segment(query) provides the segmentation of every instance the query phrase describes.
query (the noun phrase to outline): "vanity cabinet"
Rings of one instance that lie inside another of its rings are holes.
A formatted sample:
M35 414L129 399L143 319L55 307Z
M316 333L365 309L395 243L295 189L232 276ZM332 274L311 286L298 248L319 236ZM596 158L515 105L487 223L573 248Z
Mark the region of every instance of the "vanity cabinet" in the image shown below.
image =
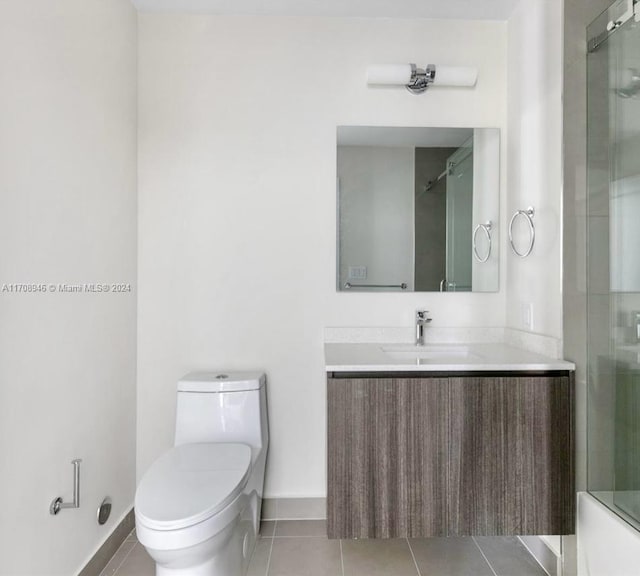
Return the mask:
M574 534L573 372L534 374L519 373L446 375L377 373L365 375L332 372L328 379L328 534L330 538L384 538L462 535Z

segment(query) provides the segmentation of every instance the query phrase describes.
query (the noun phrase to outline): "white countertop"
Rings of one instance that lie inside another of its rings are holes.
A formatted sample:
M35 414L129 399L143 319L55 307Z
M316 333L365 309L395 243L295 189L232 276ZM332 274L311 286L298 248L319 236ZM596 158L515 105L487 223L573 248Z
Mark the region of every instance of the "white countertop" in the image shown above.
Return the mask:
M411 344L351 343L325 343L325 363L327 372L424 372L429 371L442 372L511 371L575 371L575 364L545 356L501 343L428 344L419 348Z

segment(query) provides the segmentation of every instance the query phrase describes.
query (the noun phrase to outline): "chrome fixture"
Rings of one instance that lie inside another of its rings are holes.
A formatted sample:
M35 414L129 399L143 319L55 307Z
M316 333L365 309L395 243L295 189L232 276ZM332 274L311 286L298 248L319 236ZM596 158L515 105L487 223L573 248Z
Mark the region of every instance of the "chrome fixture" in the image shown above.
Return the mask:
M419 94L425 92L430 85L442 86L472 87L476 85L478 72L476 68L452 67L429 64L423 69L413 63L397 65L376 65L368 67L367 76L368 85L404 85L412 94Z
M588 52L593 52L606 42L611 35L616 33L627 22L633 18L636 22L640 22L640 1L636 0L618 0L612 4L607 12L609 16L614 16L610 21L609 19L603 27L600 17L587 28L591 34L587 42L587 48ZM595 22L600 22L599 25L594 26Z
M344 289L359 288L398 288L402 290L406 290L408 286L404 283L397 285L388 285L366 284L354 284L347 281L344 285Z
M423 190L423 193L431 190L435 184L445 177L453 174L453 171L456 165L455 162L450 161L447 162L447 166L443 172L437 177L435 181L433 180L428 181L426 185Z
M536 237L535 228L533 221L533 218L535 214L535 210L531 205L525 210L517 210L513 215L510 221L508 231L509 241L513 252L518 256L522 258L529 256L534 246ZM527 249L521 252L516 248L513 237L513 225L518 217L524 217L528 223L529 229L529 243Z
M80 467L81 459L75 459L71 462L74 467L73 490L73 502L69 503L65 503L62 497L57 497L51 502L49 510L51 515L57 515L61 509L70 508L80 508Z
M97 510L97 521L99 525L104 525L107 521L110 515L112 508L112 502L111 498L107 496L100 504Z
M415 344L418 346L422 346L425 344L424 339L424 326L432 322L432 318L428 316L430 315L428 310L416 310L416 339Z
M478 224L475 228L473 233L472 244L473 253L476 260L480 263L486 263L489 259L491 255L492 247L492 238L491 231L493 225L491 219L484 224ZM477 235L480 230L482 230L487 239L488 245L487 252L485 256L481 257L477 249Z
M435 82L436 70L435 65L431 64L427 65L425 69L421 69L412 63L411 66L411 75L408 83L406 86L407 90L414 94L417 94L425 92L431 83Z
M457 290L457 285L456 281L448 282L446 278L443 278L440 282L439 287L439 291L442 292L456 292Z

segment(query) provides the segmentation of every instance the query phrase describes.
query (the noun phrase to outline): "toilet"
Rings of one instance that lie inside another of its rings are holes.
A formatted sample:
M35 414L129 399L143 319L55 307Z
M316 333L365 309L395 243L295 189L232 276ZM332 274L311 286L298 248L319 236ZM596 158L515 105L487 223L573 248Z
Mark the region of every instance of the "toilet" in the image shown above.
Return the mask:
M178 381L176 419L174 447L153 463L140 482L135 497L135 517L137 537L156 563L156 576L245 576L259 527L268 439L265 375L257 372L198 372L189 374Z

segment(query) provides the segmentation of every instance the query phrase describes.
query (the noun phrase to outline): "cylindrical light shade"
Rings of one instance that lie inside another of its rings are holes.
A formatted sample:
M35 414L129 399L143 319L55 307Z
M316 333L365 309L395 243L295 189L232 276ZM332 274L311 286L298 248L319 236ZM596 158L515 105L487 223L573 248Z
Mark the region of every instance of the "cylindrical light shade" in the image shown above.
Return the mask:
M476 68L460 67L452 67L436 65L436 71L433 83L434 86L448 86L471 87L476 85L478 73Z
M412 69L410 64L401 64L399 65L374 65L369 67L367 71L367 84L390 85L406 85L410 82Z

